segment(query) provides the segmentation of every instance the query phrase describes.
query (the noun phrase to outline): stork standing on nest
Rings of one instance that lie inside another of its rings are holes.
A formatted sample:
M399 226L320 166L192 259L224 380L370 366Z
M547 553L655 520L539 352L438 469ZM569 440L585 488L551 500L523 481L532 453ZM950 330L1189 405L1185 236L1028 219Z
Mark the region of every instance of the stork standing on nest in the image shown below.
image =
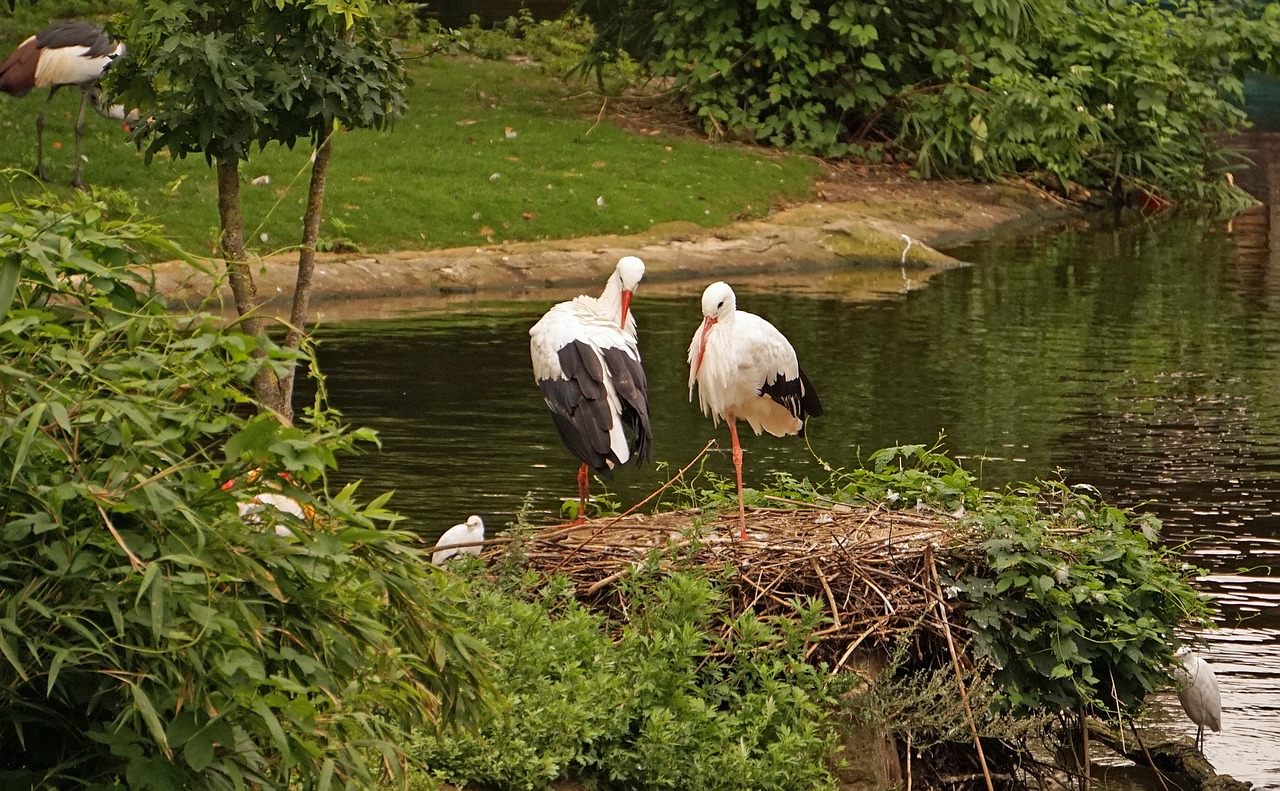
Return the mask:
M693 337L688 352L690 401L696 383L702 412L711 415L716 426L722 418L727 422L731 438L738 493L741 539L747 539L742 477L743 455L736 428L737 418L745 419L758 436L764 430L775 436L803 435L806 417L822 415L822 409L815 389L799 366L796 352L784 335L765 319L748 312L737 310L735 294L725 282L716 282L706 288L702 297L703 323Z
M585 518L591 470L609 477L613 468L635 458L646 461L651 455L652 434L650 428L646 378L638 349L635 320L629 309L633 294L644 274L644 263L634 255L621 258L599 298L580 296L552 307L530 330L530 347L534 376L560 436L567 448L582 462L578 472L579 521Z
M72 186L83 189L80 171L81 161L81 145L86 107L92 102L95 109L104 115L121 120L127 119L123 107L118 105L104 109L98 106L98 80L113 59L125 53L125 45L112 40L101 27L84 21L65 21L50 26L23 41L0 65L0 91L22 98L35 88L49 88L49 95L36 121L37 141L37 163L35 175L43 180L48 180L43 164L43 134L47 110L55 94L64 86L73 85L80 88L82 96L75 129L75 171Z

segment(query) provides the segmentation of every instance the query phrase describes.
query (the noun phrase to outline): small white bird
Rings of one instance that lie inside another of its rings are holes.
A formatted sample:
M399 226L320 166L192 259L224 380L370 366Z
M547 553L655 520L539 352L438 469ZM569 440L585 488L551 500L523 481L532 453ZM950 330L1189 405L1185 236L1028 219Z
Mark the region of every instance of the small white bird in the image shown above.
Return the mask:
M123 107L116 105L106 108L99 107L96 83L113 59L124 54L125 46L112 40L99 26L84 21L64 21L50 26L23 41L0 65L0 90L20 98L39 86L49 88L48 97L36 121L37 139L37 164L35 173L38 178L47 179L43 164L43 133L46 115L50 102L61 87L73 85L81 89L82 97L75 129L75 174L71 185L82 189L80 169L85 110L90 103L102 114L120 120L128 120Z
M482 547L478 546L456 546L463 544L471 544L483 541L485 528L482 518L477 515L472 515L467 518L466 522L455 525L444 532L435 545L436 549L432 556L432 563L438 567L450 558L457 554L466 554L480 556Z
M237 504L239 516L247 524L254 525L261 524L265 509L271 508L305 522L312 522L312 516L308 514L304 506L295 499L284 494L271 492L260 492L249 501L241 501ZM274 527L274 532L281 537L291 537L295 535L290 528L278 522Z
M703 323L693 337L688 352L690 401L696 383L702 412L711 415L716 426L722 417L729 426L738 492L741 538L746 539L742 476L742 452L736 429L736 419L745 419L758 436L764 430L775 436L803 434L806 416L821 416L822 409L815 389L799 365L795 351L784 335L765 319L748 312L737 310L735 294L725 282L716 282L706 288L702 297Z
M1182 708L1192 722L1197 725L1196 749L1203 751L1203 733L1206 725L1216 732L1221 730L1221 696L1215 673L1207 662L1195 654L1191 649L1184 646L1175 652L1175 658L1179 664L1174 667L1173 674Z
M589 469L605 475L634 457L646 461L651 455L652 432L650 428L646 378L638 349L635 318L630 312L631 299L644 273L644 263L634 255L621 258L599 298L580 296L552 307L529 331L533 374L564 445L582 462L578 475L579 521L584 520L589 492Z

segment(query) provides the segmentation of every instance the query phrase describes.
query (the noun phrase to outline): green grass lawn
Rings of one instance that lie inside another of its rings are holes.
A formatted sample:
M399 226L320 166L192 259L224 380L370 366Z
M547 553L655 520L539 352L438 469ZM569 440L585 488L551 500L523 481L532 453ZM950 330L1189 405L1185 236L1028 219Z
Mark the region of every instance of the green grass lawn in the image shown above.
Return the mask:
M692 137L627 132L605 120L597 124L600 100L524 65L439 55L412 60L407 113L386 133L357 130L339 135L331 171L321 243L347 240L365 252L433 248L642 231L657 223L686 219L710 227L739 217L761 215L778 199L804 196L819 173L817 164L806 157L774 155ZM118 122L91 115L85 137L84 181L99 190L123 190L145 214L155 217L173 239L197 254L212 253L217 225L215 174L199 156L176 161L159 156L147 166ZM241 167L247 240L262 253L296 245L307 186L309 150L276 147L257 153ZM34 121L46 96L39 90L20 100L0 95L0 168L35 169ZM50 108L45 157L56 192L69 191L78 90L63 89ZM0 184L0 188L19 198L44 189L34 178L18 176ZM254 187L250 182L265 175L270 183Z

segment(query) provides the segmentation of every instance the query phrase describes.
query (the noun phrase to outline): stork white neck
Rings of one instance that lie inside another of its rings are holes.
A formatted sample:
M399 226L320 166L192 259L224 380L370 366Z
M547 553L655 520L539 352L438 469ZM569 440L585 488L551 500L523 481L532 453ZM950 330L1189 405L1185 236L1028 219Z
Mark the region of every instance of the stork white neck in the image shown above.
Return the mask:
M634 256L626 256L620 259L615 270L610 277L598 301L605 314L617 322L622 329L628 330L628 317L632 296L644 273L643 261Z

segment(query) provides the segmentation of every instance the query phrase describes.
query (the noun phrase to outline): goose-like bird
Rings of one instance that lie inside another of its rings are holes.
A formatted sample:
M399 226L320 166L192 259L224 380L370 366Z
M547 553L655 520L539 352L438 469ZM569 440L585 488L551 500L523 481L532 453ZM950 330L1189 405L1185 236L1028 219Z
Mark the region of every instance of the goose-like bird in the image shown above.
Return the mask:
M736 428L736 419L744 419L758 436L764 430L775 436L803 435L806 417L822 415L822 409L815 389L799 365L796 353L784 335L766 320L754 314L736 309L735 294L727 283L717 282L707 286L702 296L703 322L693 337L688 352L690 401L696 383L702 412L711 416L717 426L721 418L727 422L731 438L738 492L741 538L747 539L742 477L742 452Z
M1206 661L1185 646L1175 651L1175 658L1179 664L1174 667L1174 676L1181 705L1188 717L1198 727L1195 745L1197 750L1203 751L1203 734L1206 725L1216 732L1221 730L1221 696L1215 673Z
M650 425L646 378L638 349L635 318L629 309L633 294L644 274L644 263L634 255L621 258L599 298L580 296L552 307L529 331L533 374L560 436L567 448L582 462L578 475L579 521L585 518L591 469L609 478L612 469L634 458L647 461L651 456L652 435Z
M35 175L43 180L47 180L43 162L43 134L47 110L55 94L64 86L78 86L83 94L75 129L75 171L72 186L83 188L81 177L81 144L84 128L85 109L92 103L95 109L104 115L121 120L127 119L124 108L118 105L103 109L98 106L97 81L113 59L125 53L125 45L112 40L101 27L84 21L67 21L54 24L23 41L0 65L0 91L22 98L35 88L49 88L49 95L36 121L37 143L37 163Z
M481 554L481 547L477 545L473 546L457 546L463 544L470 544L483 541L485 528L482 518L477 515L470 515L465 522L455 525L444 532L435 545L436 549L432 555L432 565L440 566L449 559L458 554L467 554L477 556Z

